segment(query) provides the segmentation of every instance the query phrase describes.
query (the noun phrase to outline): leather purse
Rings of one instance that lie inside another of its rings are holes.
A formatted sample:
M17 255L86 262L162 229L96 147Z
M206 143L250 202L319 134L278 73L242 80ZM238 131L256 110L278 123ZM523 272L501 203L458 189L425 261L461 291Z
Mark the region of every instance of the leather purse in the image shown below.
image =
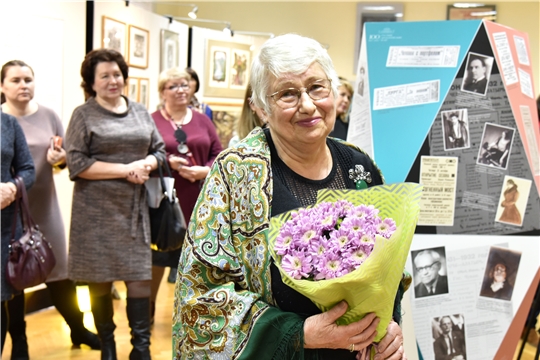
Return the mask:
M14 180L17 188L17 196L14 215L12 223L12 228L9 255L6 270L6 279L13 288L20 291L27 288L41 284L46 280L56 264L56 260L51 245L45 238L38 225L35 223L30 214L26 190L23 179L17 175ZM17 220L19 213L22 223L23 233L19 239L15 239Z
M166 160L159 154L153 154L158 161L158 168L159 178L150 178L145 184L148 192L151 235L151 248L157 251L166 252L176 250L182 247L186 231L187 225L178 200L174 186L174 180ZM157 201L159 201L159 206L156 208ZM164 176L164 170L168 176Z

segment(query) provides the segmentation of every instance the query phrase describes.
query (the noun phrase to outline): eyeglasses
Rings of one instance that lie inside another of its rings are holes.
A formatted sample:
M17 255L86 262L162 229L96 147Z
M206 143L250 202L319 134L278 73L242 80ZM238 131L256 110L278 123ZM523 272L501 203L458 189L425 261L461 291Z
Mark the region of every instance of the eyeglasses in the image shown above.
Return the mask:
M166 89L173 91L178 91L178 89L185 91L189 90L190 88L189 84L185 84L186 83L182 84L176 84L166 87Z
M331 89L331 79L322 79L314 82L301 89L291 88L283 89L267 96L267 97L271 97L278 106L283 109L295 108L298 104L301 96L304 91L314 101L326 99L330 95Z
M416 268L418 272L426 271L431 270L432 270L434 265L440 263L437 261L429 265L422 267L418 267Z
M506 269L502 267L498 267L496 268L495 268L494 272L499 273L506 273Z

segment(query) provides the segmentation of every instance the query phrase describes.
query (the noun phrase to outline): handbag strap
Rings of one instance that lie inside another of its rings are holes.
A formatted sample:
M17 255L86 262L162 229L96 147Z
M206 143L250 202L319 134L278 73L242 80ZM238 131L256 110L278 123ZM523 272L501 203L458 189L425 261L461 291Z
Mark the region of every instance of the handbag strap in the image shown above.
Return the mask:
M152 154L156 157L158 164L157 168L159 175L160 180L162 189L162 191L165 195L166 191L165 183L164 178L163 169L164 167L169 177L172 177L172 175L169 167L165 158L160 155L162 154L156 153Z
M17 221L17 217L20 210L20 214L23 230L29 229L35 226L35 224L30 214L26 189L23 179L19 176L15 176L14 180L17 190L14 218L13 217L12 225L11 242L15 242L15 234Z

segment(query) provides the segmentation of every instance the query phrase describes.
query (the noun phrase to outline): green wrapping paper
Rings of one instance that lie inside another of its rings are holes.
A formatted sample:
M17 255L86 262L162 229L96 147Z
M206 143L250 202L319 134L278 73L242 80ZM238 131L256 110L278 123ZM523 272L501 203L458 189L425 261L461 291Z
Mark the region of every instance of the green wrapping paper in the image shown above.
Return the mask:
M377 328L376 342L380 341L386 333L386 328L391 320L394 302L414 233L419 213L419 206L422 189L422 185L411 183L398 183L395 184L375 186L364 190L321 190L318 194L317 204L345 199L357 206L362 204L374 206L379 212L381 219L390 217L395 221L397 229L389 239L377 236L372 253L358 269L340 278L316 281L308 280L297 280L289 276L281 267L281 257L274 252L274 243L282 225L289 219L295 210L282 214L271 219L270 234L270 252L280 272L284 283L310 299L323 311L327 311L341 301L345 299L349 306L348 310L336 323L343 325L359 320L369 313L375 312L381 320Z

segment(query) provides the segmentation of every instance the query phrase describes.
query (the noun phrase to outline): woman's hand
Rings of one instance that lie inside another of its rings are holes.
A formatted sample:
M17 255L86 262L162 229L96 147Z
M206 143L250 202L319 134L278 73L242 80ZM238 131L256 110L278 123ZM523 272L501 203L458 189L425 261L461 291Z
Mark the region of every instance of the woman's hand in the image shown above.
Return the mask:
M169 166L171 170L177 171L179 172L181 168L185 166L189 166L189 162L188 160L184 158L179 156L172 155L170 156L169 157Z
M151 163L145 159L141 159L143 160L138 160L131 163L127 164L127 177L126 177L128 181L137 184L142 184L149 179L149 175L152 169Z
M52 150L49 148L47 152L47 162L52 165L54 166L58 166L64 164L66 161L66 153L64 149L62 148L56 148Z
M403 343L403 335L401 327L395 322L391 321L387 328L387 333L379 343L375 345L376 353L374 360L381 360L385 359L390 360L398 360L402 359L405 360L407 359L404 352Z
M191 182L194 182L198 180L204 179L207 175L210 169L209 167L205 166L182 166L179 171L178 171L180 175Z
M365 348L372 343L377 333L376 328L380 321L373 312L367 315L361 320L347 325L338 325L334 322L345 313L348 307L347 302L343 301L324 313L312 316L307 318L304 324L304 348L321 348L344 349L355 351L359 351Z
M0 183L0 191L1 205L1 209L3 209L10 205L15 199L16 197L17 189L15 184L9 182L7 183Z

